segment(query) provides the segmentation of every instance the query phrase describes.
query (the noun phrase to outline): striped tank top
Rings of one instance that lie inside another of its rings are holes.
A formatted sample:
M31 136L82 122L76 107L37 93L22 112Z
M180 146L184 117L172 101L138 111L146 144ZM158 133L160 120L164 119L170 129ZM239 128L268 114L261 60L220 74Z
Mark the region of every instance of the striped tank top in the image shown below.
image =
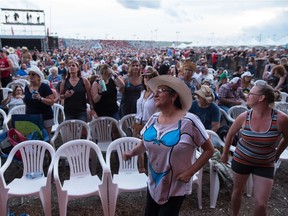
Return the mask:
M277 129L277 110L272 109L272 115L270 127L266 132L256 132L251 129L250 122L251 115L253 110L252 110L247 113L245 126L241 133L241 137L236 147L233 159L238 162L247 165L253 166L270 167L274 167L276 148L279 143L281 137L281 133Z

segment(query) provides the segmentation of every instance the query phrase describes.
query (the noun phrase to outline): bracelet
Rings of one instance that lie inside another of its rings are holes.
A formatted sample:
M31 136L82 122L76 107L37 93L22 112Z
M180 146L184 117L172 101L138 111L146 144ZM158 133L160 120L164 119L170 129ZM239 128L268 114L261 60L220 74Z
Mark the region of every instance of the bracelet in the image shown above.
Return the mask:
M99 95L102 95L102 92L98 92Z
M41 103L44 99L42 96L40 99Z

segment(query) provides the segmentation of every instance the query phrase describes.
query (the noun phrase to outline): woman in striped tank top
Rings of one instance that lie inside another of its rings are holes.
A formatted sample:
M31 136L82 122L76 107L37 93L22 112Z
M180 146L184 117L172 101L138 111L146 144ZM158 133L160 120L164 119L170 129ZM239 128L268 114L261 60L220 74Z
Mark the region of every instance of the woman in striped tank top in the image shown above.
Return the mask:
M266 215L266 208L273 184L274 172L274 164L277 160L288 144L288 116L282 112L271 108L270 104L274 102L274 95L273 88L266 84L262 85L255 85L250 91L247 97L247 106L253 108L247 112L242 113L235 121L231 127L227 135L224 151L222 157L222 162L227 163L229 150L234 136L240 131L241 137L236 147L232 162L233 178L232 206L233 216L238 215L240 209L243 190L250 174L253 176L253 196L255 201L254 206L254 215Z

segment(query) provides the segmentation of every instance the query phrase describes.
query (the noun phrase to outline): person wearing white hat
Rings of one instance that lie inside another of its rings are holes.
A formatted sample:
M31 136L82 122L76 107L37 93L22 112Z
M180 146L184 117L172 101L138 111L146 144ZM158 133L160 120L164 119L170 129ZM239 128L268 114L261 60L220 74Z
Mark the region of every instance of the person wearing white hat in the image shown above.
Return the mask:
M25 96L24 98L24 102L26 105L26 114L40 114L43 116L44 126L48 133L51 134L51 129L54 123L53 118L53 112L51 106L53 105L54 101L54 96L50 86L42 82L44 80L44 76L43 74L37 66L31 66L31 67L28 71L29 78L30 84L26 86L24 92Z
M188 111L191 106L192 100L191 90L187 87L185 83L176 77L169 75L161 75L151 79L147 84L156 96L154 98L155 104L159 111L152 116L141 131L143 138L141 142L134 149L123 154L124 159L127 160L134 156L147 152L148 158L148 188L145 215L167 215L174 216L178 215L185 196L191 193L192 185L191 178L199 169L205 165L214 152L214 148L204 127L198 117ZM196 151L199 147L203 149L201 156L196 160L194 160Z
M250 91L250 90L254 85L252 81L253 74L252 76L251 72L247 71L245 71L241 76L242 81L241 84L241 88L242 86L243 93L247 95Z
M13 76L17 74L16 73L18 70L20 66L19 65L19 58L17 54L15 54L15 49L13 47L9 47L9 49L7 49L8 54L9 52L8 58L11 59L12 63L13 61L13 68L11 72Z

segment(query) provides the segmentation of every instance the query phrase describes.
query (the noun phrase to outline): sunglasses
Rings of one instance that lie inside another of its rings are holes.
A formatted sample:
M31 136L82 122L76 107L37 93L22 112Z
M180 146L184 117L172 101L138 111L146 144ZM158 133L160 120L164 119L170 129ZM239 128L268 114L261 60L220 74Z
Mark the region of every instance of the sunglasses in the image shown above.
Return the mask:
M37 74L35 73L29 73L29 76L35 76Z
M157 94L165 92L167 92L171 93L171 90L170 89L160 88L156 90L155 93Z

